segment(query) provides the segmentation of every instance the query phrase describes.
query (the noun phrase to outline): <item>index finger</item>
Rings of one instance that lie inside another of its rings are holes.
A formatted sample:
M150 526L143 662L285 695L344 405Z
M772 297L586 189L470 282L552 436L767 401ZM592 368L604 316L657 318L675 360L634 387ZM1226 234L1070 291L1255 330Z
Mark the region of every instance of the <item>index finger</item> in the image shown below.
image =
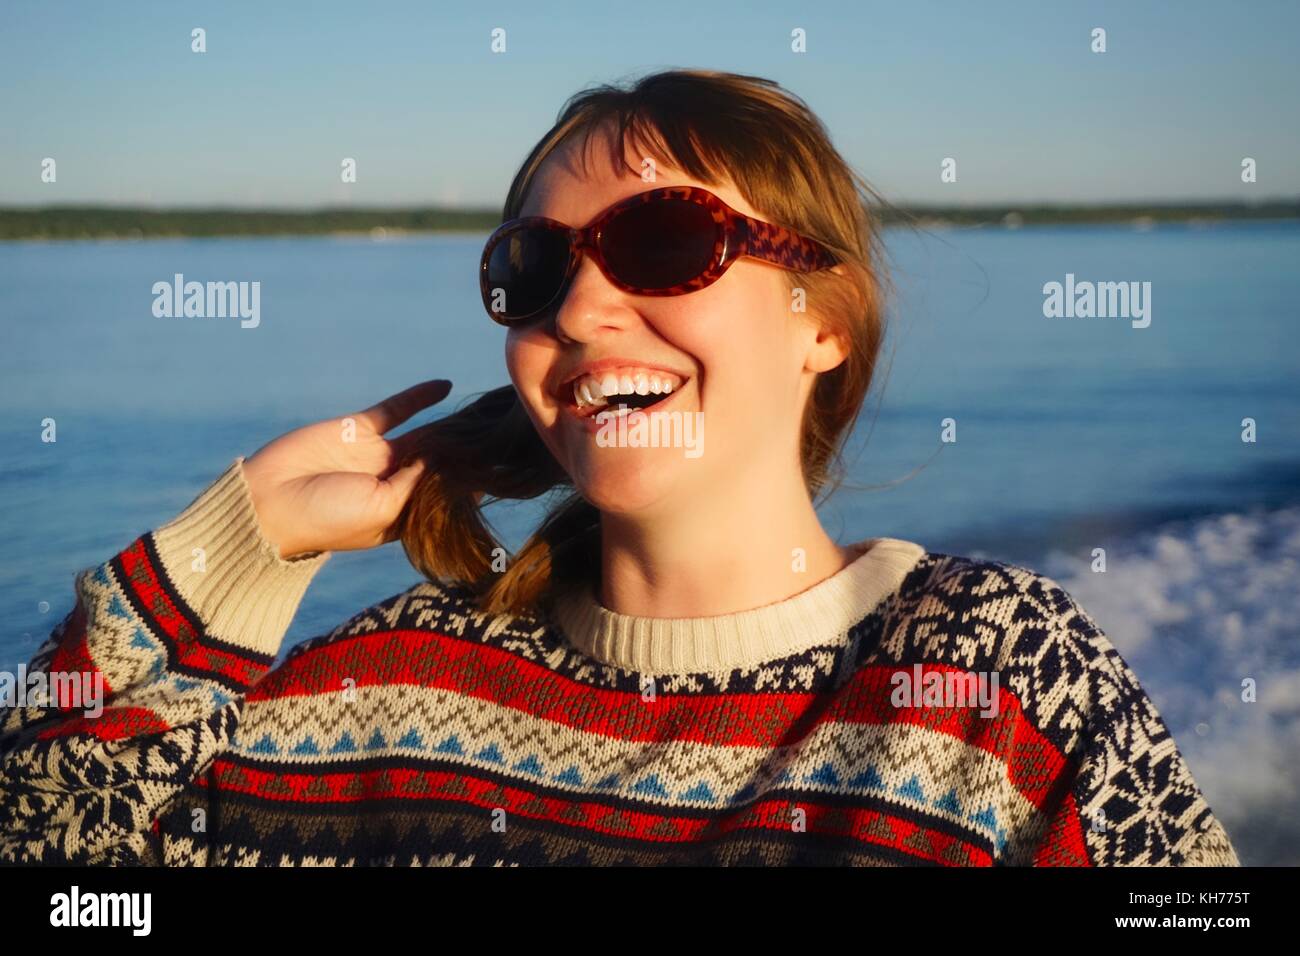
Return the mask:
M452 384L449 380L435 379L410 387L383 400L360 413L356 416L380 434L387 432L423 409L442 400L450 392Z

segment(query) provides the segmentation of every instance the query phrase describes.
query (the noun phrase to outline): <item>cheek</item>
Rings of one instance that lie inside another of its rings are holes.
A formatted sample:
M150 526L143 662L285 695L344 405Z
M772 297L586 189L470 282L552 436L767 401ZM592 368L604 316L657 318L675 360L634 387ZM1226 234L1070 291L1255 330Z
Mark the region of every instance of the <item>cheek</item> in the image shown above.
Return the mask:
M554 358L554 350L525 331L512 331L508 332L505 348L505 361L510 378L519 399L535 431L558 462L565 463L564 453L554 433L557 415L555 408L548 409L542 406L542 389Z
M518 398L535 431L558 461L564 462L563 450L558 446L555 432L559 413L553 402L546 401L543 388L555 360L555 349L527 330L519 331L512 330L506 335L505 358L507 369Z
M756 415L769 420L772 413L791 401L797 387L799 362L786 286L763 270L757 275L742 262L731 269L738 281L730 284L731 273L704 293L717 291L677 320L678 345L693 355L700 366L703 399L722 415Z
M508 373L517 391L531 409L540 399L544 382L554 359L554 349L547 346L542 338L525 330L512 330L507 333L505 348L505 359Z

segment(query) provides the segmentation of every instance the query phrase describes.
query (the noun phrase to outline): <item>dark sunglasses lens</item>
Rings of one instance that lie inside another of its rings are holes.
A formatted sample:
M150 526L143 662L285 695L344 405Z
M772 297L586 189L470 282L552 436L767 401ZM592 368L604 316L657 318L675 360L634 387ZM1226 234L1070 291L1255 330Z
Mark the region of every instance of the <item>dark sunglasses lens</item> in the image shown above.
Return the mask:
M489 311L500 320L509 320L528 316L544 308L558 293L565 278L570 253L567 235L557 230L533 227L515 230L497 242L487 259L486 274L486 305Z
M611 271L626 284L648 290L660 290L683 284L697 277L707 269L713 259L717 229L709 210L705 206L685 200L662 200L635 206L617 216L605 229L602 238L602 252Z

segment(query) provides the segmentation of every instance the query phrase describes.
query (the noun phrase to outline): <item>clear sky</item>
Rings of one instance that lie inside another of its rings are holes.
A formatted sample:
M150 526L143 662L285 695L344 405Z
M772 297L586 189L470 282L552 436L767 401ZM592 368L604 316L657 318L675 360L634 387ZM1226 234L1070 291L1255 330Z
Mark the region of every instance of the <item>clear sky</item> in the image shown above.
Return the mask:
M168 205L294 206L446 203L498 207L515 169L570 95L584 87L675 65L724 69L770 77L810 102L852 164L891 201L948 203L1275 198L1300 196L1299 2L1255 2L853 2L467 2L36 2L4 0L0 13L0 205L87 202ZM342 157L357 159L357 183L340 183ZM1258 183L1241 183L1241 158L1257 160ZM957 159L958 182L940 183L940 162ZM506 29L507 53L490 52L490 31ZM190 52L194 27L206 29L207 53ZM57 183L41 182L43 158L57 160ZM791 52L791 30L806 30L807 53ZM1090 51L1094 27L1106 29L1107 52Z

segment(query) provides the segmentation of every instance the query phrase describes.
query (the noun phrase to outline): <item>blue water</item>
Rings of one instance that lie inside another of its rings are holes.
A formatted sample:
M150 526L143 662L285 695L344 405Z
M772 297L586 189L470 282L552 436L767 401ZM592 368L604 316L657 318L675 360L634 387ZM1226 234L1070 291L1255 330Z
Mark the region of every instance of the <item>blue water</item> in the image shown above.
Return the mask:
M1300 223L1262 223L1136 230L1126 226L891 232L888 243L897 290L882 370L850 446L848 487L821 508L827 526L844 541L886 534L915 540L931 549L1013 560L1057 577L1109 634L1150 692L1247 862L1300 864L1300 574L1300 347ZM444 376L456 382L449 404L508 382L502 359L503 334L482 312L474 276L483 236L437 236L375 241L355 237L0 244L0 668L15 668L72 606L72 576L178 512L236 456L297 425L360 408L417 380ZM312 584L289 634L289 645L325 630L418 580L398 544L368 552L336 554ZM188 279L261 281L261 326L244 330L235 319L155 319L151 286L178 272ZM1067 272L1081 281L1151 281L1151 327L1135 330L1127 319L1047 319L1042 312L1044 282L1064 282ZM500 508L493 519L508 546L518 546L539 513L531 503ZM1095 575L1086 564L1094 547L1107 548L1109 572ZM1259 702L1243 705L1238 687L1247 676L1259 683ZM956 419L957 443L940 444L940 422ZM57 420L57 443L40 441L44 418ZM1241 421L1256 421L1258 441L1241 442Z

